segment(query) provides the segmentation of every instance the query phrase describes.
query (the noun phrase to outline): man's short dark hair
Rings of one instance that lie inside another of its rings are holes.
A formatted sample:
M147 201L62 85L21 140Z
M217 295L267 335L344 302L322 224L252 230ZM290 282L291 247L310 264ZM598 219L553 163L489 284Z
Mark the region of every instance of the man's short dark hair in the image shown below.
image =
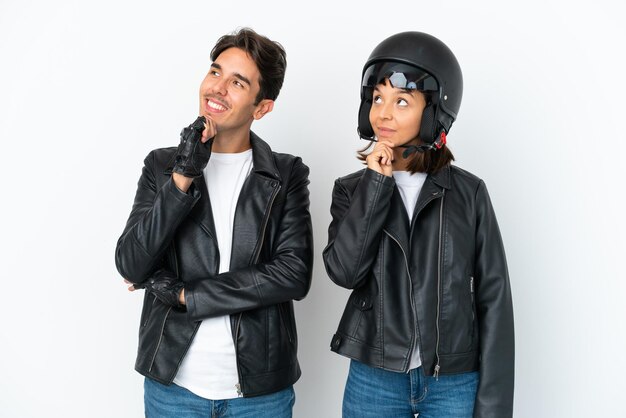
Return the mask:
M260 73L260 90L256 98L255 105L264 99L276 100L283 84L286 68L286 53L282 45L264 36L260 35L250 28L242 28L232 34L222 36L217 42L212 51L210 57L214 62L219 55L227 49L234 47L244 50L251 58L255 63Z

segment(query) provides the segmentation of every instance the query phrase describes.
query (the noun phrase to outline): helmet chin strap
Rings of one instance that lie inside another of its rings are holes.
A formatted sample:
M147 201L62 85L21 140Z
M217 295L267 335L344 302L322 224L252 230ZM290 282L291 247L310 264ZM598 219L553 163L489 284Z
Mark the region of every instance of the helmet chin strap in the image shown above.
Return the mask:
M437 140L432 143L428 144L412 145L401 145L398 147L407 148L402 152L402 157L406 159L412 154L416 152L422 153L428 150L435 150L442 149L443 145L447 143L447 139L446 134L444 130L442 130L439 135ZM410 142L417 138L417 137L412 140L408 142Z

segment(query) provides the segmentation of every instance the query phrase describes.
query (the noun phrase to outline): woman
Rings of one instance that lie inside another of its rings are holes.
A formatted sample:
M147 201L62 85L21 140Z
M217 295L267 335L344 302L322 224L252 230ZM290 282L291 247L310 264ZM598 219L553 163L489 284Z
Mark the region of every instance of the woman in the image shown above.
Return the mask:
M367 168L336 180L333 192L329 242L323 253L326 269L331 279L340 286L353 290L331 344L331 350L352 359L344 395L343 417L411 417L418 413L420 417L512 417L514 358L513 315L509 281L504 251L494 212L485 185L479 178L451 164L454 158L446 144L446 136L458 113L462 95L462 74L456 58L446 45L432 36L418 32L403 32L387 38L375 48L364 67L358 125L360 137L374 142L373 150L359 153Z

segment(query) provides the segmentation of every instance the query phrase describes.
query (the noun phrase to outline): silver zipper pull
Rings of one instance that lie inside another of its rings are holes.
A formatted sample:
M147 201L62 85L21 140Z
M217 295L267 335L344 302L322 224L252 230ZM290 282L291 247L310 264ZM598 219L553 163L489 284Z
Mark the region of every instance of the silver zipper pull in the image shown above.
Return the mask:
M470 287L471 293L474 293L474 278L472 277L470 277Z
M433 378L434 376L437 381L438 381L439 373L440 369L440 365L438 364L435 366Z
M238 397L242 397L243 396L242 394L241 387L240 383L237 383L235 386L237 391Z

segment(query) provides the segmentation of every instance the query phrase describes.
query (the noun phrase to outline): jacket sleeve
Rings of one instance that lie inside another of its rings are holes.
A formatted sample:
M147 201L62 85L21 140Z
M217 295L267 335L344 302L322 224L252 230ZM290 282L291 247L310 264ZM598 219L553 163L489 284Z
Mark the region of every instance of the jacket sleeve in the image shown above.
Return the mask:
M157 189L155 177L154 150L146 157L131 212L125 228L117 243L115 256L116 266L120 274L132 283L140 283L146 280L155 269L158 261L165 250L172 240L177 228L193 207L200 197L200 193L194 185L185 193L179 190L170 177L161 187Z
M477 189L476 198L477 221L476 228L476 251L475 260L476 306L479 325L480 347L480 380L474 410L474 418L502 418L511 417L513 413L514 369L514 332L512 298L504 248L493 208L485 184L481 181Z
M333 190L331 208L332 221L329 227L329 235L328 244L323 252L323 258L327 273L333 282L345 288L353 289L363 284L367 277L376 256L381 240L382 231L388 212L395 182L393 178L381 174L368 168L364 172L351 197L345 187L337 179Z
M185 299L188 315L191 320L196 320L235 313L305 297L310 288L313 258L313 241L311 220L309 211L308 168L298 158L292 170L284 202L282 215L276 236L273 242L271 259L248 267L218 274L214 279L193 281L185 284Z

